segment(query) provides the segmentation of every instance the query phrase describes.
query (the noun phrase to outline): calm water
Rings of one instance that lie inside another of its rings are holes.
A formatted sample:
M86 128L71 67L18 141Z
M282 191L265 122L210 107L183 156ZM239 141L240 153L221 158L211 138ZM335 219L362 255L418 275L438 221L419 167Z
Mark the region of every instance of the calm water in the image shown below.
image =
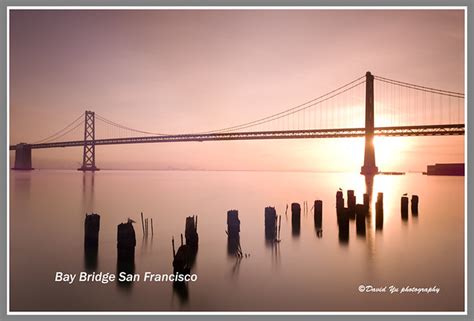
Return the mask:
M368 218L366 236L357 235L355 221L351 221L349 242L339 242L335 208L335 192L342 187L346 199L346 189L354 189L359 204L366 189L364 176L345 173L142 171L102 171L94 174L71 171L36 170L32 172L11 172L10 218L11 226L11 311L113 311L167 311L171 310L234 311L463 311L464 301L464 177L437 177L412 174L401 176L376 176L373 186L374 195L383 191L385 213L383 230L375 230L375 219ZM187 285L187 292L174 290L172 283L151 283L137 282L127 286L114 282L107 285L75 282L71 285L53 282L56 271L71 273L99 271L117 273L116 237L117 225L129 217L138 222L135 226L137 237L135 272L172 273L171 237L184 233L185 216L198 214L199 251L192 272L198 274L198 281ZM312 213L302 214L300 235L292 235L290 212L285 216L286 203L308 201L310 209L315 199L323 199L323 236L317 236ZM97 262L86 260L83 245L84 213L93 211L101 215L100 241ZM226 211L238 208L241 222L241 247L250 257L239 260L227 253ZM273 205L282 216L281 242L275 245L267 243L264 236L264 207ZM439 293L417 294L362 293L357 289L361 285L409 287L439 287ZM402 221L400 213L400 198L403 193L418 194L420 198L419 215ZM154 238L142 239L140 211L154 220Z

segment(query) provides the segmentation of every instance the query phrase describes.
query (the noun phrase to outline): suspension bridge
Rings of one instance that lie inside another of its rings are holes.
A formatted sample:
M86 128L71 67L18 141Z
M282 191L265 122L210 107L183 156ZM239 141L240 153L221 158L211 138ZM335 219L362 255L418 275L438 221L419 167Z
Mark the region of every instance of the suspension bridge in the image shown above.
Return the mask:
M10 151L15 151L14 170L32 170L32 150L37 149L73 147L83 147L83 155L81 171L97 171L95 148L102 145L215 141L236 140L325 138L365 137L364 163L360 174L373 175L378 173L373 142L374 136L424 136L465 135L464 114L464 94L457 92L427 87L373 75L368 71L365 75L320 96L272 115L237 125L196 133L167 134L136 129L117 123L91 111L87 111L65 127L49 136L32 143L21 143L10 146Z

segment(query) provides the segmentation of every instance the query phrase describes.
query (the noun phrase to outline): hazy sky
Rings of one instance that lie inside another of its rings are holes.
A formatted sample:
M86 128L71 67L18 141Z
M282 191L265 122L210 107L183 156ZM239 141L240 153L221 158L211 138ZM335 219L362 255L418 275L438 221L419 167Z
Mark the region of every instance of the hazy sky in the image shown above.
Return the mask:
M10 16L10 143L33 142L58 130L88 109L114 121L143 130L169 133L201 131L230 126L273 114L322 94L358 77L369 71L380 76L464 93L464 12L460 10L206 10L93 11L89 10L12 10ZM97 147L97 166L105 168L168 168L347 170L359 170L363 155L363 139L309 139L305 140L217 142L104 146ZM397 138L386 141L377 142L377 159L382 170L422 170L428 163L463 161L463 137L432 137L428 138ZM77 167L82 158L82 148L34 150L33 159L35 167Z

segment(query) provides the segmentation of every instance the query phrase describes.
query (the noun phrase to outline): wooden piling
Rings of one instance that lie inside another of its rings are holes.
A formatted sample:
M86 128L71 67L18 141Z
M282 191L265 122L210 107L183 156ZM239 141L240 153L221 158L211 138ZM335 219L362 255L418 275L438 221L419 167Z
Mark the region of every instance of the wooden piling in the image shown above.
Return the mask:
M99 215L95 213L88 214L86 213L84 224L84 245L86 248L89 247L98 247L99 238L100 222L100 215Z
M407 196L402 196L401 199L401 216L403 220L407 220L408 218L408 206L409 200Z
M227 213L227 227L228 235L231 237L239 236L240 230L240 221L238 215L238 211L236 210L229 210Z
M299 203L293 203L291 204L292 220L292 233L293 235L297 235L300 233L301 211L301 207Z
M322 200L315 200L314 203L314 222L317 229L321 229L322 227Z
M348 198L347 202L348 206L349 216L351 219L354 219L356 214L355 210L356 202L356 197L354 193L354 190L348 190L347 193L347 198Z
M367 212L369 211L370 203L369 205L370 201L369 198L369 194L365 193L363 195L363 204L365 207Z
M172 244L173 258L176 256L175 247L174 236L172 236Z
M197 231L197 216L190 216L186 218L185 229L186 246L187 245L194 249L198 247L198 241L199 239Z
M338 211L344 208L344 203L343 192L341 191L337 191L336 196L336 208Z
M279 219L278 224L278 228L277 239L280 240L281 223L281 215L278 216Z
M134 260L134 255L135 251L136 241L135 232L131 220L126 223L122 223L118 225L117 230L117 240L118 260L123 261L130 261Z
M145 230L144 223L143 212L141 212L141 221L142 227L143 237L145 234Z
M366 213L365 206L362 204L356 204L355 208L356 216L356 231L357 235L365 236L366 234L366 223L365 221L366 217Z
M418 207L419 199L418 195L412 195L411 202L411 207L412 215L414 215L414 216L418 215Z
M276 211L274 207L266 207L264 213L265 238L267 240L273 240L276 238L277 226L277 218Z
M153 237L154 235L154 231L153 222L153 218L151 218L151 231Z
M340 243L348 243L349 239L349 216L348 209L343 207L343 208L338 211L338 221L339 239Z
M189 274L191 269L190 265L190 254L189 252L190 250L188 245L181 245L174 256L173 263L173 272L174 274L178 273L183 274Z

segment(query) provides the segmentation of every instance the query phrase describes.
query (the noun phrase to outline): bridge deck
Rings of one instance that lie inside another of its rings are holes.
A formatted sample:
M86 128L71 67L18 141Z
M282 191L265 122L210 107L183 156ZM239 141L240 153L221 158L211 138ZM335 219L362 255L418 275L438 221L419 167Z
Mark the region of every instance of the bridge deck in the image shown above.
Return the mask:
M122 138L96 139L94 145L136 144L141 143L187 142L219 141L232 140L249 140L272 139L291 139L314 138L329 138L362 137L365 135L365 128L338 128L336 129L293 130L285 131L265 131L245 132L223 133L195 134L171 135L134 137ZM448 125L434 125L412 126L386 127L379 127L375 128L375 136L431 136L454 135L465 135L465 124L450 124ZM34 144L28 145L34 149L84 146L84 140L77 141L69 141L49 143ZM17 145L11 145L9 150L15 150Z

